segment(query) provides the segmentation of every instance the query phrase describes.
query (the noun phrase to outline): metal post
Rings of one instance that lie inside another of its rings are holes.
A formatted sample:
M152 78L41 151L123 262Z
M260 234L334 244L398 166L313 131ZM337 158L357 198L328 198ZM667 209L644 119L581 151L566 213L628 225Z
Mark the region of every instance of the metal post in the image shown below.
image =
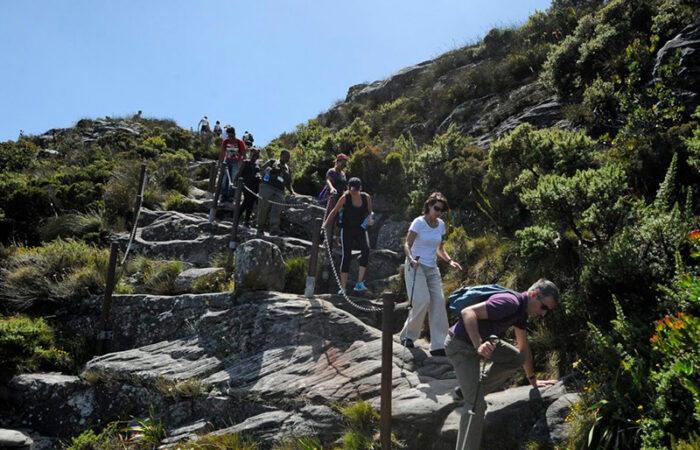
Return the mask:
M393 335L392 331L394 303L394 293L382 293L383 304L382 325L382 365L381 372L380 435L382 450L391 450L391 404L392 388L393 344Z
M219 174L218 178L216 182L215 191L214 197L212 201L213 202L210 208L209 218L209 222L213 222L216 217L217 206L219 198L221 191L221 185L224 175L226 169L226 165L222 162L219 170Z
M240 216L241 203L241 199L243 188L243 179L239 177L236 183L235 200L234 204L233 219L233 227L229 243L229 251L233 252L235 250L237 243L237 234Z
M314 228L313 228L311 252L309 262L308 275L306 281L305 296L308 298L312 298L315 291L315 282L317 270L318 252L319 250L321 227L323 219L317 217L314 222Z
M205 197L209 199L213 198L215 190L216 174L217 176L216 167L217 165L215 161L210 168L208 191Z
M111 246L109 263L106 282L105 291L100 318L100 326L96 346L96 354L101 355L105 346L105 342L112 339L112 330L109 329L109 318L111 307L111 302L115 281L115 271L118 253L118 243L112 243Z
M143 198L145 181L146 169L146 165L142 163L140 170L139 186L138 188L133 218L132 225L137 221L140 209L143 202Z

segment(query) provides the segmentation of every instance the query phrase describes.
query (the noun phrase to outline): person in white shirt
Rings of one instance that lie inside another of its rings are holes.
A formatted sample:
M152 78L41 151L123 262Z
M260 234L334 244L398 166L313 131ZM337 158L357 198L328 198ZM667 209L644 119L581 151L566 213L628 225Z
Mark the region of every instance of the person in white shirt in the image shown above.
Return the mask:
M432 356L445 356L444 343L449 328L440 272L437 266L437 256L439 256L455 269L463 270L461 266L449 256L443 246L443 237L446 232L445 223L440 217L448 206L446 198L440 192L434 192L429 196L424 205L422 215L414 219L409 228L404 248L406 259L404 272L406 287L412 306L400 335L402 344L409 348L414 347L413 341L419 337L425 315L429 313L430 333L430 350Z

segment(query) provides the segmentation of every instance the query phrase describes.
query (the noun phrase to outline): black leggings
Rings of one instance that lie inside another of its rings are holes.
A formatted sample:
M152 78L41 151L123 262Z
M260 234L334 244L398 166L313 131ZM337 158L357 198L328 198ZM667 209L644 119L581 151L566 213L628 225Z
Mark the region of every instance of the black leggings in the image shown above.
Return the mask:
M257 198L255 194L251 193L247 190L243 190L244 199L241 206L241 217L245 215L245 220L248 221L250 220ZM250 188L256 192L259 190L253 186Z
M369 242L366 230L359 228L342 228L341 230L340 237L342 249L341 268L341 272L348 273L351 261L351 253L353 249L354 244L359 244L359 248L361 251L361 256L359 262L359 266L363 267L367 267L369 256Z

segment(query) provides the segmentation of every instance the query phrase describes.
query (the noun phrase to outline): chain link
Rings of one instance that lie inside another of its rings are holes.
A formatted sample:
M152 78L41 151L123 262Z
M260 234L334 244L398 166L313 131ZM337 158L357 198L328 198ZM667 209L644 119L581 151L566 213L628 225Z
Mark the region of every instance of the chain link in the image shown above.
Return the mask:
M242 183L243 187L249 192L255 196L259 199L263 201L265 201L275 205L286 207L303 207L308 205L308 203L298 203L294 204L290 203L281 203L263 199L259 194L253 191L244 183Z
M345 288L341 288L341 283L337 271L333 262L333 258L331 250L331 242L328 236L327 228L322 226L323 231L325 240L325 246L328 256L333 275L338 287L339 287L340 293L349 304L355 308L361 311L368 312L381 312L384 310L382 308L372 307L364 307L357 304L349 298L345 292ZM324 223L327 217L328 208L326 208L326 212L324 216Z

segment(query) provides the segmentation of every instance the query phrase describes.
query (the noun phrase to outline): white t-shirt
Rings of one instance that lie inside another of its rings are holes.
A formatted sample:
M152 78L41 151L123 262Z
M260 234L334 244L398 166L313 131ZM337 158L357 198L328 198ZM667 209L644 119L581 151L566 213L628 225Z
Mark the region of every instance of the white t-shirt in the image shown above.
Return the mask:
M417 236L411 248L412 258L420 257L420 264L430 267L437 267L437 262L436 254L438 246L441 242L442 238L446 231L444 221L438 217L438 225L434 228L429 225L424 216L420 216L413 220L408 230L415 232Z

